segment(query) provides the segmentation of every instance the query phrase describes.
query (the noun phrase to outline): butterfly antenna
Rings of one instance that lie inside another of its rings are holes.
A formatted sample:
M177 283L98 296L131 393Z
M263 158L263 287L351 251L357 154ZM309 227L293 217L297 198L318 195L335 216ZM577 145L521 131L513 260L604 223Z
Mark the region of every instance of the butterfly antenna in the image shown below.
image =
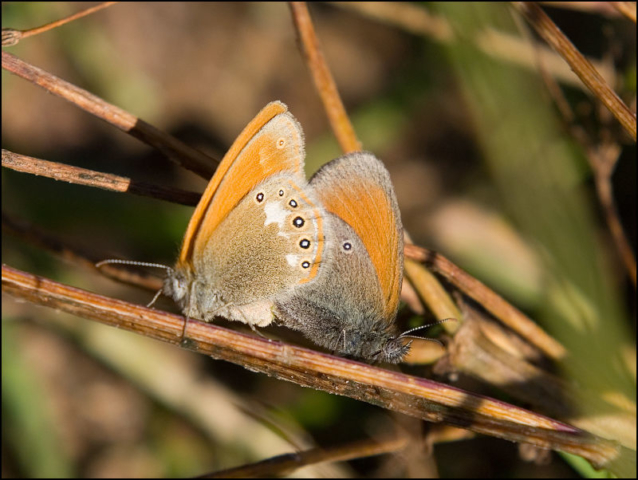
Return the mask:
M165 265L153 263L136 261L115 259L106 259L95 264L96 268L100 268L104 265L111 264L115 264L132 265L145 267L158 268L162 268L169 272L170 272L174 269ZM151 308L156 301L162 293L163 289L159 289L149 304L147 304L147 308Z
M411 335L414 332L437 325L447 321L459 321L456 319L451 317L436 322L416 327L400 334L398 338L412 338L424 340L428 340L436 342L442 345L442 343L438 340L426 337L422 337Z
M162 268L168 271L172 271L173 269L165 265L153 263L134 261L129 260L111 259L107 259L99 262L95 264L96 268L100 268L104 265L111 264L119 264L140 266L147 267L158 268Z
M430 341L437 343L442 346L444 346L442 342L437 339L426 337L422 337L411 335L401 334L398 338L407 338ZM410 342L408 345L412 344Z

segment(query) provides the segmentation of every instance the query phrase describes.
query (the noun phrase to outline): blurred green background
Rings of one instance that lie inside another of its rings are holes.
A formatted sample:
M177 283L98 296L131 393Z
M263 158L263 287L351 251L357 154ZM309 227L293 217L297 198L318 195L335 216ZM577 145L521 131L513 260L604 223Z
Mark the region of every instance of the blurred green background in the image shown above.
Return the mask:
M635 297L604 222L588 162L581 146L569 136L532 59L526 67L514 45L500 37L487 47L476 41L487 31L497 31L524 44L534 36L506 4L409 4L414 14L401 17L400 7L377 5L377 20L348 5L311 4L310 11L336 82L363 146L385 161L394 182L404 225L416 243L439 251L530 315L567 347L573 357L561 370L566 379L613 399L635 417ZM355 401L297 387L174 348L3 296L2 401L3 476L192 476L316 445L328 446L403 429L414 432L430 426ZM27 39L7 51L101 97L220 160L242 127L267 103L277 99L286 103L305 129L308 174L340 153L297 45L288 7L285 3L129 3L117 5L42 35ZM110 256L172 265L193 208L63 183L2 169L3 210L73 243ZM140 142L21 79L2 72L2 148L30 156L201 192L205 181L181 169ZM434 446L432 458L421 452L301 469L298 476L431 476L456 477L589 475L555 454L545 465L521 461L514 444L487 437ZM635 111L635 24L595 1L596 10L543 7L583 53L605 63L616 90ZM566 97L594 145L609 137L623 149L613 179L617 208L632 246L636 243L636 188L635 145L577 83L559 80ZM3 234L3 263L95 292L145 304L153 295L119 285ZM26 30L60 18L93 4L51 3L3 3L3 26ZM463 376L454 385L498 397L499 392ZM411 373L430 376L428 367L410 369ZM394 13L404 24L391 24ZM176 310L167 300L159 307ZM455 41L440 32L453 32Z

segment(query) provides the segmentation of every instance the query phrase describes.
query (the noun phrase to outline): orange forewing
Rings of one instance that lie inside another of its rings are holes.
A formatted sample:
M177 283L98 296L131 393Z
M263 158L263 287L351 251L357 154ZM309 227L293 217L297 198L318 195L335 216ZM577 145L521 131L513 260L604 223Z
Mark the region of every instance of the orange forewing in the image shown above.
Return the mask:
M301 131L292 116L286 113L288 108L280 102L272 102L265 107L245 128L227 152L208 185L190 220L183 242L178 264L192 264L192 256L202 247L219 224L246 194L266 177L282 171L288 170L303 177L303 140ZM270 121L283 122L290 127L294 136L299 136L283 149L277 149L277 138L263 133L264 128Z
M388 192L390 187L379 182L375 171L366 171L366 163L342 162L342 168L339 175L328 175L322 182L321 188L317 189L317 194L325 209L341 218L353 228L365 246L377 273L385 300L384 312L387 319L394 315L398 306L402 271L399 248L402 233L399 229L398 209ZM367 155L357 153L353 155Z

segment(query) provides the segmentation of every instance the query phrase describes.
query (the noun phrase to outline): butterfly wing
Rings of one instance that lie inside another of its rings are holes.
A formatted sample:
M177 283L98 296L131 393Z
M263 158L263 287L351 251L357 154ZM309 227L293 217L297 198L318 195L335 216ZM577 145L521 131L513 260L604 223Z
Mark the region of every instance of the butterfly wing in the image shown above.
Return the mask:
M274 174L286 171L301 184L305 183L303 168L304 155L303 134L299 125L282 102L272 102L265 107L243 130L223 159L207 187L189 223L183 242L177 268L185 268L192 265L194 252L202 251L204 244L237 204L258 184L264 179Z
M325 165L311 178L310 183L324 208L341 219L353 229L367 250L380 284L383 297L383 314L387 321L393 321L398 308L403 268L403 233L397 201L388 172L380 161L372 154L365 152L356 152L336 159Z
M303 171L303 133L297 122L281 102L273 102L264 108L245 128L224 158L205 191L190 221L176 267L168 277L163 291L179 303L186 315L208 321L218 315L258 326L268 325L274 316L271 310L274 299L293 288L295 284L308 282L317 274L323 251L323 212L314 198Z
M397 336L394 320L398 306L402 275L403 253L402 230L396 199L388 173L380 161L369 153L355 153L333 160L317 172L309 183L324 211L325 250L321 267L316 279L297 287L287 295L275 299L276 314L280 322L289 327L300 331L314 342L340 354L372 360L384 359L395 362L401 359L400 354L390 358L386 355L387 347Z

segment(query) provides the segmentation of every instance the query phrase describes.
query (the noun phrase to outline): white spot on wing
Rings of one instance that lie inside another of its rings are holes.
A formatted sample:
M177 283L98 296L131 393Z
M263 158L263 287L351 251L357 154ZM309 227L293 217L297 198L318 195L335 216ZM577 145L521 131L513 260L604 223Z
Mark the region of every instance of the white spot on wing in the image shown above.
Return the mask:
M266 226L272 223L277 223L281 231L286 218L287 214L286 210L282 207L281 203L272 201L267 203L264 207L264 211L266 215L266 219L264 225Z
M292 254L288 254L287 256L286 254L286 259L291 267L296 267L298 261L297 259L297 255Z

